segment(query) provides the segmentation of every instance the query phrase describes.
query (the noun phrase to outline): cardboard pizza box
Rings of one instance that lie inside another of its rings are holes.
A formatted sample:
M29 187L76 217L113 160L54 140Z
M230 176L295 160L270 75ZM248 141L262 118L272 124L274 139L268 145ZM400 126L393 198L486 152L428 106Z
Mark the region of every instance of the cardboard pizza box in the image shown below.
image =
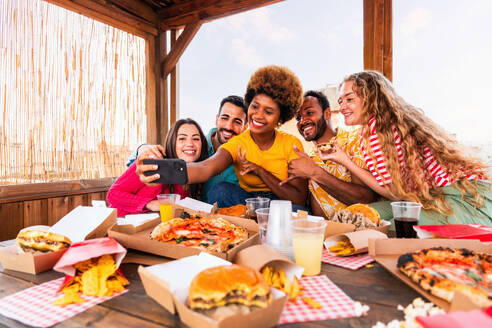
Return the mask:
M451 303L432 295L420 287L400 271L397 267L398 258L403 254L417 251L421 249L435 247L465 248L474 251L492 254L492 244L484 244L477 240L449 239L369 239L369 255L390 272L398 278L432 302L446 311L464 311L477 308L480 308L464 295L455 294L455 297Z
M74 243L84 240L102 237L106 236L108 228L116 223L116 209L100 207L78 206L61 219L51 227L45 226L45 230L66 236ZM4 269L13 270L33 274L37 274L52 269L61 256L65 253L66 249L55 252L34 254L20 252L17 245L12 245L0 249L0 261ZM24 228L27 229L43 229L39 226Z
M186 300L190 282L195 275L206 268L222 265L226 265L231 263L203 252L201 254L184 258L166 263L145 268L141 266L138 269L144 288L148 296L150 297L173 314L178 314L182 322L190 327L209 328L235 328L258 327L269 327L277 325L287 298L285 294L275 289L271 288L273 299L266 308L259 308L253 309L249 314L235 314L221 319L217 321L198 312L192 310L186 306Z
M386 239L387 235L381 232L372 229L368 229L364 230L360 230L353 232L344 233L332 236L324 240L324 245L328 252L330 247L336 245L338 241L348 239L354 248L355 250L353 253L339 256L350 256L354 255L368 252L369 239ZM336 256L335 253L330 252L331 254Z
M160 217L158 213L152 212L151 213L135 214L127 215L123 218L117 218L118 230L127 234L131 234L154 227L160 223Z
M167 243L149 239L150 235L157 223L155 225L132 234L121 231L119 226L115 225L108 230L108 235L116 240L125 247L153 254L167 257L175 259L199 254L202 250L177 244ZM254 245L259 243L258 226L254 221L240 218L220 215L215 215L178 206L175 206L173 210L174 212L174 217L179 217L185 211L192 215L199 215L203 217L210 217L214 218L219 217L244 228L248 231L249 238L236 246L225 252L217 253L213 253L215 256L230 260L234 257L237 252L246 247Z

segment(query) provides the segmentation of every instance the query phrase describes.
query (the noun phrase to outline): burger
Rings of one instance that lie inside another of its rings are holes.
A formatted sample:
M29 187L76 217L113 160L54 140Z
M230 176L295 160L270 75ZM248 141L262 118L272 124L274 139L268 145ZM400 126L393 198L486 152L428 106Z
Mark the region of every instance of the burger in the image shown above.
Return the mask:
M62 235L44 231L38 230L24 230L19 233L16 238L16 242L19 247L25 252L53 252L61 250L70 247L71 241L66 237Z
M239 304L247 306L257 306L263 308L267 307L271 298L270 289L263 277L259 272L249 267L238 265L228 265L210 268L201 272L192 280L189 291L188 301L191 309L196 310L206 310L231 304Z
M316 144L316 149L324 153L329 152L331 152L334 148L335 142L336 144L336 140L337 139L333 138L328 142L324 143L320 143Z

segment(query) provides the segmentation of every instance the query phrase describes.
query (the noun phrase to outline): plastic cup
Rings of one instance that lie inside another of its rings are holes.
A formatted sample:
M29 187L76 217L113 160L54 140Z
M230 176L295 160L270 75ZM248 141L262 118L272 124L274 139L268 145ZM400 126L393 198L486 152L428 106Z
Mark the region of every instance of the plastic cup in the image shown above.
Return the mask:
M263 244L267 243L266 242L266 235L268 223L270 209L268 208L261 208L256 210L257 221L258 223L261 242Z
M270 203L270 208L266 234L266 244L285 256L293 260L292 241L292 202L285 200L272 200Z
M396 234L396 238L417 238L416 231L412 228L418 223L422 204L415 202L392 202L391 205L395 224Z
M180 195L178 194L159 194L157 197L159 204L159 208L160 212L161 222L165 222L170 220L173 219L173 205L174 205L176 201L180 199Z
M245 200L247 209L247 217L250 219L257 221L257 219L256 210L262 208L268 208L270 203L270 198L265 198L258 197L254 198L249 198Z
M304 269L303 275L307 276L318 275L321 270L321 261L324 237L324 233L326 225L326 221L314 221L307 219L297 219L292 222L292 240L296 264L301 265Z

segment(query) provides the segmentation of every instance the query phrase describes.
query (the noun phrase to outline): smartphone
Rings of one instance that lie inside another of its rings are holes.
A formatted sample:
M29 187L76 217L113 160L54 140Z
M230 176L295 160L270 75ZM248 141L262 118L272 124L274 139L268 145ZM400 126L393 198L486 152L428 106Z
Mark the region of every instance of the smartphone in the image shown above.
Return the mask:
M159 178L151 183L172 184L186 184L188 180L186 162L180 159L172 159L144 159L142 164L149 164L158 165L158 169L144 172L144 175L147 176L153 175L157 173L161 176Z

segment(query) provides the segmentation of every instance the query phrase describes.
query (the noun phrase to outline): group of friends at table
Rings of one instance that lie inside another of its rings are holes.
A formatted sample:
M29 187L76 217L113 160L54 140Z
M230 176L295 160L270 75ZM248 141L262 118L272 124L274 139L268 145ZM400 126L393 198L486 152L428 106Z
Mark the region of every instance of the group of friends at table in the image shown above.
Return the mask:
M492 195L489 168L482 160L472 155L440 126L424 115L422 110L411 105L398 95L388 79L376 71L364 71L346 76L339 86L338 103L346 125L358 127L349 131L332 127L330 105L324 93L310 90L304 93L298 77L286 67L267 66L257 70L249 79L244 97L228 96L221 101L215 127L205 136L197 122L190 118L177 120L168 133L164 145L141 145L129 159L128 168L113 184L106 196L110 206L116 208L119 216L158 210L157 194L176 193L183 197L190 197L223 207L244 204L247 198L256 197L290 200L294 210L302 209L319 216L326 216L332 210L340 210L353 203L365 203L377 210L382 219L392 220L391 201L398 200L422 203L419 224L459 224L478 223L492 227ZM154 165L144 164L143 160L149 158L178 158L186 161L188 180L187 185L155 184L158 174L146 176L144 172L158 169ZM276 129L295 117L299 132L305 140L318 144L333 143L333 151L321 152L315 148L307 155L299 138Z

